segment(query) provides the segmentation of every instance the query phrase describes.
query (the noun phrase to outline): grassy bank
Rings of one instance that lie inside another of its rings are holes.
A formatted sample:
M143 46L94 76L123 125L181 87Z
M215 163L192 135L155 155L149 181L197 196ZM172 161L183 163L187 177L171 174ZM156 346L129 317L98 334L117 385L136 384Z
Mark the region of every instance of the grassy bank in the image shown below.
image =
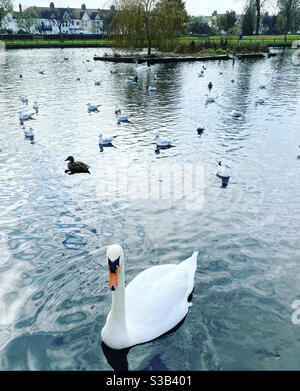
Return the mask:
M209 42L218 44L222 39L226 39L229 42L233 44L245 45L259 43L270 46L282 46L286 45L290 46L295 41L300 40L300 35L288 35L285 42L285 35L260 35L256 36L255 35L251 36L245 36L241 39L237 36L221 36L199 37L198 36L192 37L180 37L179 41L183 43L188 43L193 40L199 44L205 44L208 40Z
M285 41L284 36L261 35L259 36L245 36L241 39L237 36L221 36L199 37L180 37L174 42L166 42L163 51L172 52L180 54L193 54L203 52L210 54L215 54L216 52L220 54L237 53L267 52L267 48L271 46L291 46L294 41L300 40L300 35L291 35L287 36L287 41ZM100 39L84 37L77 38L65 36L62 42L58 39L54 39L50 36L39 37L35 39L26 39L23 35L21 40L16 37L5 36L4 42L5 42L7 49L30 48L49 48L62 47L66 48L87 47L113 47L114 43L113 39Z

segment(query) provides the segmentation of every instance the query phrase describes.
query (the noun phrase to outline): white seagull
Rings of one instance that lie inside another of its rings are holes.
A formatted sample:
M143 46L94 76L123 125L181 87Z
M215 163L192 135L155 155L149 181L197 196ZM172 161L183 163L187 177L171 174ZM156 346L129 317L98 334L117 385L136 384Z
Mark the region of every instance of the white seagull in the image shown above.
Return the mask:
M222 165L222 162L220 161L218 161L217 172L217 176L218 176L222 178L229 178L230 176L230 167L227 165Z
M119 113L117 114L118 118L118 124L120 124L122 122L129 122L129 118L133 115L132 114L128 115L122 115Z
M119 136L109 136L104 138L102 134L99 134L99 144L102 145L107 145L111 144L113 140L117 137Z
M99 105L93 105L89 103L88 104L88 111L90 112L95 111L99 111L98 108L99 107L101 106Z
M160 136L158 133L156 136L156 143L158 147L166 147L171 146L172 142L169 140L164 139L164 140L160 138Z
M255 102L256 105L261 105L265 103L263 102L265 102L263 98L258 98Z
M148 88L149 92L151 92L156 91L156 87L150 86L150 84Z
M230 113L230 116L237 118L243 116L243 115L240 111L234 110Z
M121 111L118 105L116 103L115 108L115 113L116 115L121 114Z
M25 121L33 119L33 115L36 113L30 113L24 114L21 112L17 113L19 114L19 117L20 121Z
M214 103L216 98L210 97L209 96L206 100L205 105L206 103L206 105L210 103Z
M35 101L33 106L33 110L34 109L37 114L39 109L37 101Z
M26 96L22 96L20 99L22 102L27 104L28 102L28 97Z
M31 138L34 137L34 132L32 128L30 127L28 130L23 127L25 137L27 138Z

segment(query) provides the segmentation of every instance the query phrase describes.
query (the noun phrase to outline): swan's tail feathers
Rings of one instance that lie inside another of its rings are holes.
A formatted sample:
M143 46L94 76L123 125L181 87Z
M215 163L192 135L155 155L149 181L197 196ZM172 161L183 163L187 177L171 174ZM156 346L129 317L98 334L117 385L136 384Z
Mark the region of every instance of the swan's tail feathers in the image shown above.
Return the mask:
M197 263L198 251L194 251L194 252L191 257L190 257L184 261L180 263L180 266L187 268L191 273L195 273L197 267Z

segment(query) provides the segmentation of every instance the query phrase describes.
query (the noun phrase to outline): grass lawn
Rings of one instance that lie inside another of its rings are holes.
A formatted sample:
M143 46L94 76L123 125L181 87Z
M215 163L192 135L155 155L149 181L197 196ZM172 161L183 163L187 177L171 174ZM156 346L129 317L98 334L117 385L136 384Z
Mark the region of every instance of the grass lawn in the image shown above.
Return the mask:
M231 41L233 44L238 42L248 44L258 42L266 44L285 44L284 35L275 35L243 36L243 40L239 40L239 36L231 36L223 36L223 40ZM219 42L222 36L218 36L200 37L197 36L193 37L182 37L178 39L183 43L187 43L193 40L197 43L205 42L208 40L212 42ZM291 43L298 40L300 41L300 35L287 35L287 43Z

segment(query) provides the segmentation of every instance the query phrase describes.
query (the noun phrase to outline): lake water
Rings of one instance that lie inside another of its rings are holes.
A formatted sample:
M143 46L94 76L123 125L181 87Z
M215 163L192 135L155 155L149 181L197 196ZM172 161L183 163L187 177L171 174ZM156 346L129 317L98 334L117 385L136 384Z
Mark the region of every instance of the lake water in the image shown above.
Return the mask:
M270 59L151 65L151 70L139 73L138 85L125 85L125 77L136 74L135 65L106 63L92 60L94 53L103 54L101 49L10 50L0 62L0 343L0 370L108 370L127 367L131 370L299 370L300 325L292 322L293 302L300 299L299 216L300 211L299 172L300 68L292 63L291 51L278 51L277 56ZM153 265L180 262L199 249L193 304L183 324L170 334L149 343L134 347L127 352L106 351L99 336L111 304L105 253L107 246L119 242L125 249L127 283L141 271ZM142 169L145 165L162 174L175 167L202 167L203 176L196 208L187 209L185 199L145 200L149 179ZM25 138L17 116L19 111L30 112L36 99L40 111L30 123L35 132L34 142ZM116 194L111 178L118 174L137 187L139 197ZM90 165L91 174L65 175L66 159L69 155ZM232 177L224 189L216 175L217 159L227 161ZM118 135L113 148L99 149L98 134ZM155 152L156 133L172 140L175 147ZM132 114L131 123L116 124L115 103L124 113ZM217 97L216 102L205 106L208 81L214 82L210 95ZM101 105L98 113L87 113L88 102ZM242 111L243 117L235 119L228 115L233 109ZM200 137L196 130L200 123L207 129ZM207 69L203 78L197 77L204 63ZM265 99L264 105L254 105L257 97ZM20 101L22 95L28 96L28 106ZM148 92L149 83L156 86L156 92ZM94 86L94 80L102 80L102 86ZM110 74L110 70L116 70L122 74ZM257 88L265 83L266 89Z

